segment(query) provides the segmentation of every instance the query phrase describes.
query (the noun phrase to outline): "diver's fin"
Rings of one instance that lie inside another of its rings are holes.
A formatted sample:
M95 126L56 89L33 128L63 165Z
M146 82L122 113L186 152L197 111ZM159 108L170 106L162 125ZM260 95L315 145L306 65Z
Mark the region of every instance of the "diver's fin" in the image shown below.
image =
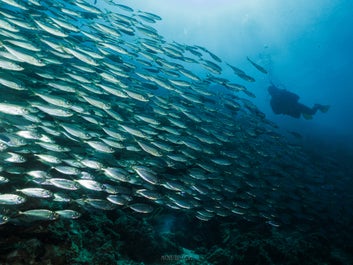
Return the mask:
M330 106L328 105L321 105L319 109L322 113L325 113L329 110Z
M303 114L304 119L309 120L310 120L314 117L311 115L303 113L302 116Z

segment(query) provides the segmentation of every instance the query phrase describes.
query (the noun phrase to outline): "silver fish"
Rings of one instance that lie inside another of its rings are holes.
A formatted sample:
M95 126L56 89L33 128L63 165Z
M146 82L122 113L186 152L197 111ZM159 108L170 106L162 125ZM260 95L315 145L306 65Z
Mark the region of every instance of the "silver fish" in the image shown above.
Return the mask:
M50 221L58 219L59 215L53 211L46 209L32 209L34 210L20 211L19 214L20 216L24 216L29 218L32 220L50 220Z
M0 103L0 112L5 114L14 115L24 115L29 113L29 111L27 109L20 105L11 104L7 103Z
M25 198L20 196L16 194L0 194L0 205L12 205L23 204L26 200Z
M25 69L21 66L13 62L6 59L4 59L0 57L0 68L2 69L14 71L21 71Z
M257 64L248 57L247 56L247 60L257 69L261 72L265 74L266 74L268 73L266 69L265 69L261 66Z
M23 189L17 189L16 191L20 192L30 197L45 198L49 198L53 197L53 193L51 191L41 188L25 188Z
M9 179L5 177L1 176L0 177L0 184L8 183L9 181Z
M78 190L79 188L78 184L75 181L67 179L59 178L51 178L50 177L49 182L56 187L67 190Z
M0 225L6 224L9 220L9 217L2 215L0 215Z
M78 219L81 215L82 214L78 212L73 210L68 209L64 210L58 210L54 212L60 216L60 218L69 219Z
M145 213L145 214L153 212L154 208L150 205L141 203L137 203L129 205L129 208L136 212L141 213Z
M42 67L46 65L41 59L34 56L24 51L22 51L16 48L14 48L8 45L3 44L3 45L7 51L13 55L19 60L22 62L25 62L32 65Z
M145 167L141 166L134 166L133 168L134 170L142 179L151 184L158 184L159 181L156 175L152 171Z
M32 103L32 105L40 110L45 113L52 116L63 117L71 117L73 114L73 112L67 109L62 108L54 106L49 105L45 105L38 103Z
M78 183L85 188L90 190L99 191L103 191L103 188L102 184L94 180L88 179L77 179L79 180L74 180Z

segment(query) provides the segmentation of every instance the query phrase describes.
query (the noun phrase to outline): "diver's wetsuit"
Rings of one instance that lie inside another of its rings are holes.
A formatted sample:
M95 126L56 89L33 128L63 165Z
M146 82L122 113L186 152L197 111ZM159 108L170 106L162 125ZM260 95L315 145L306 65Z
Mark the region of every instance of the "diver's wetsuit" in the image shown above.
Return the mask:
M295 118L300 118L301 114L305 115L306 117L310 117L315 114L317 110L322 109L323 106L315 103L314 107L310 108L298 102L299 96L295 94L284 89L280 89L272 85L267 89L272 97L270 102L272 109L275 114L283 114L291 116Z

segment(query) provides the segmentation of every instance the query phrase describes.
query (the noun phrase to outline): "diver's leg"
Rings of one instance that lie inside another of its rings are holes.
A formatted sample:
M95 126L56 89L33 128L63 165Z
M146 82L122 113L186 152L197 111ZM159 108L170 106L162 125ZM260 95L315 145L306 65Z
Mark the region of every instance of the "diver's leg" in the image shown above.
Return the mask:
M328 105L315 104L314 107L315 108L316 108L322 112L325 113L328 111L330 106Z
M299 103L298 105L299 105L300 110L302 114L310 115L311 116L315 114L319 108L319 107L320 106L316 105L312 108L310 108L304 105Z
M298 109L300 109L300 112L304 118L308 120L312 119L313 115L317 112L318 108L319 107L315 106L312 108L310 108L302 104L298 103Z

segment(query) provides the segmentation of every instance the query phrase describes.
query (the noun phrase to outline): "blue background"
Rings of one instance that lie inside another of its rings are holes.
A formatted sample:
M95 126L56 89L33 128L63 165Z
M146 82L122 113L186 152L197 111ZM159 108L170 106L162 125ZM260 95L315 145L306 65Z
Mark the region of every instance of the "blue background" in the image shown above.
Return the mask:
M295 131L304 136L301 141L312 144L315 148L326 146L332 151L346 149L353 150L353 88L351 79L353 75L353 47L352 20L353 0L316 0L312 1L302 0L289 1L275 0L169 0L165 1L146 0L142 1L118 1L133 8L158 14L164 19L153 25L166 40L192 45L204 46L223 60L242 69L256 79L256 83L247 83L239 78L223 63L223 76L233 82L243 84L258 97L253 100L269 119L276 122L283 131ZM273 114L269 104L270 97L266 89L271 79L276 84L298 94L301 102L310 106L316 103L328 104L332 107L327 114L317 113L312 120L296 119L286 116ZM269 75L264 75L257 70L246 60L247 56L270 71ZM98 5L103 5L103 1L98 1Z

